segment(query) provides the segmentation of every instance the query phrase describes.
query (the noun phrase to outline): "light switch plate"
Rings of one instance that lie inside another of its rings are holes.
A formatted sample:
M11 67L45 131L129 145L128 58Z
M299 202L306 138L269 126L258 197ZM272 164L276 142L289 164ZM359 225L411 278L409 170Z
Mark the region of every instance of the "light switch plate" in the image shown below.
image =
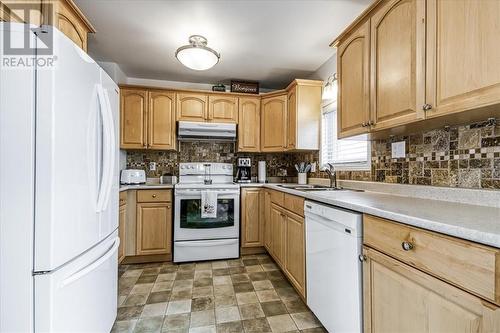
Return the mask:
M396 142L392 143L392 158L405 158L406 156L406 148L405 141L399 141L401 142Z

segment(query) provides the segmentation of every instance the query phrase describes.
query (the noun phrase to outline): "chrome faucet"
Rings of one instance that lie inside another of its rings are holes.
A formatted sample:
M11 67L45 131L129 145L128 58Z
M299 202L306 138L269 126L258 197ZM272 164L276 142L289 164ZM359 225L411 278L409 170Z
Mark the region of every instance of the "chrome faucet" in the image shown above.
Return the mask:
M330 183L330 187L333 188L337 188L336 172L335 167L333 164L329 163L327 163L327 167L324 168L324 171L329 175Z

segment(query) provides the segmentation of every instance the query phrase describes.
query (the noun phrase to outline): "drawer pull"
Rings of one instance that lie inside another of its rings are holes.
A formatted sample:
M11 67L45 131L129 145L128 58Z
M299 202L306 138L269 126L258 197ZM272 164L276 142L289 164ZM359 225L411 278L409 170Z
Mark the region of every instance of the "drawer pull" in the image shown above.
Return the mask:
M404 241L406 242L402 242L402 244L401 244L404 251L409 251L413 249L414 247L412 243L408 242Z
M156 198L156 194L153 194L152 197L155 198Z

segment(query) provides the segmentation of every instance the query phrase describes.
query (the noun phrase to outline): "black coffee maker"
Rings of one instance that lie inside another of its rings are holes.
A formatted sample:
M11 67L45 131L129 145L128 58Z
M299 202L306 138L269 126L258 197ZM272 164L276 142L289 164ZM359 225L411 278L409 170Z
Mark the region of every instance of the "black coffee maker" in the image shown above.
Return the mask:
M248 156L243 158L237 158L237 167L236 182L241 183L250 183L251 181L251 160Z

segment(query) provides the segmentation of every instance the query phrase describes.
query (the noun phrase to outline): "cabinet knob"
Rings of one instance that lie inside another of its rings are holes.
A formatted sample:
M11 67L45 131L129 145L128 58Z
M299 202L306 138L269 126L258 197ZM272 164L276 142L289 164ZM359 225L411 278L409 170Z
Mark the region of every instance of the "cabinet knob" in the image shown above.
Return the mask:
M373 126L375 123L374 122L370 120L367 125L368 126Z
M156 194L153 194L152 197L155 198L156 198Z
M359 261L362 262L366 261L367 260L367 256L362 254L361 253L358 257Z
M362 124L362 127L366 127L367 125L364 121Z
M409 251L413 249L414 247L412 243L404 241L401 245L404 251Z
M424 111L427 111L432 109L432 105L430 104L424 104L422 108Z

